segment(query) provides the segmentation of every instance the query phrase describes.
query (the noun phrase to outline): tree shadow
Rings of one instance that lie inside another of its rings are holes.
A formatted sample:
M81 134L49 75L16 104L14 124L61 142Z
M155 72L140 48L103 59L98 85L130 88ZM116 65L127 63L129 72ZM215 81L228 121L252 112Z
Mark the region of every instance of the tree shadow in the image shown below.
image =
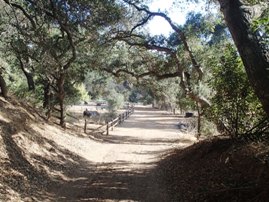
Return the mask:
M7 164L8 169L21 173L18 175L9 175L4 177L3 184L9 187L20 194L22 199L36 201L96 201L111 200L116 201L120 200L139 201L163 201L156 190L156 184L152 175L152 169L132 169L131 162L123 161L112 163L93 163L63 148L53 141L42 137L42 141L38 140L41 147L47 149L54 157L39 155L33 155L26 157L24 152L14 139L14 135L23 131L19 131L9 123L0 120L2 131L1 135L8 155L10 164ZM26 131L34 136L42 136L29 128ZM140 166L152 167L152 164L141 164ZM15 182L21 186L14 186Z
M21 194L22 197L28 197L30 193L30 195L38 198L41 200L48 198L44 194L40 195L39 193L44 191L42 187L47 187L47 185L50 181L49 177L44 171L36 169L26 158L24 153L14 140L13 135L17 134L19 131L9 123L0 120L1 128L2 130L1 135L9 160L2 169L6 169L10 171L9 175L3 176L3 180L6 185L17 192Z
M93 139L91 136L89 136L90 138L103 143L120 144L142 145L153 145L151 146L158 145L162 145L181 144L189 144L193 143L193 140L186 138L156 138L146 139L138 138L131 136L108 136L97 134L95 134Z
M56 201L118 201L122 200L127 201L165 201L158 187L152 174L154 170L150 169L144 169L128 171L124 171L124 167L130 167L129 162L123 162L121 163L118 162L114 163L98 164L96 169L91 172L88 170L88 174L77 180L67 182L60 185L55 193Z
M118 201L122 200L129 201L167 201L165 193L156 178L156 171L154 163L148 163L133 165L132 161L118 161L111 163L94 163L87 160L64 148L53 141L44 137L36 131L27 125L26 121L29 117L21 112L19 115L12 115L12 120L16 123L0 120L0 125L1 135L7 153L8 159L2 168L7 170L2 177L1 185L14 190L21 196L22 200L29 201L91 201ZM111 142L118 144L132 144L136 145L144 144L148 145L169 144L173 144L179 140L166 138L150 139L141 139L128 136L114 137L103 141ZM21 134L26 139L39 145L40 149L44 149L48 155L26 151L19 143L17 134ZM136 154L143 155L161 155L161 152L147 151ZM9 109L11 114L15 110Z

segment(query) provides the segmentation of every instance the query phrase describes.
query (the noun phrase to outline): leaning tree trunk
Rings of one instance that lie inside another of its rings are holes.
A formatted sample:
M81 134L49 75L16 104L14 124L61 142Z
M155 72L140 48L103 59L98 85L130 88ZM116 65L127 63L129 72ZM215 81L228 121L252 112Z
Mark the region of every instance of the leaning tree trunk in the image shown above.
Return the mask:
M25 75L27 80L28 88L29 91L34 91L35 89L35 84L34 80L33 75L32 73L24 72Z
M58 94L59 103L60 111L60 123L61 127L65 128L65 109L64 105L65 93L64 87L65 77L65 73L63 72L61 72L57 82Z
M19 55L18 57L18 61L19 59L21 69L23 72L27 80L28 88L29 91L34 91L35 89L35 84L33 76L34 76L33 73L32 73L26 69L21 57Z
M5 98L7 98L7 88L6 83L2 75L1 76L1 71L0 73L0 95L4 97Z
M43 82L43 108L45 109L49 107L50 105L50 85L49 81L45 80Z
M218 0L220 4L226 23L231 33L233 39L244 64L247 75L250 82L263 107L264 110L269 117L269 62L266 57L264 52L255 34L251 30L250 24L246 17L246 14L242 8L242 4L240 0Z

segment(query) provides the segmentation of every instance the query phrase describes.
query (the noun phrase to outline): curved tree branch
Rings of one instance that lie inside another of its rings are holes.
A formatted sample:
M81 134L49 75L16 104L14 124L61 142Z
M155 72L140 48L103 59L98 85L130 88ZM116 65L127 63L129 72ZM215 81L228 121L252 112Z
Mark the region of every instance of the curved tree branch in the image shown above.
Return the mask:
M27 13L25 9L21 6L15 3L12 3L8 0L4 0L5 3L15 8L21 10L24 15L31 23L34 29L36 29L36 24L33 19L30 15L30 14Z
M64 31L67 35L67 38L69 42L71 48L72 54L71 58L68 59L67 63L63 65L63 69L65 70L68 69L72 62L73 63L75 61L76 57L76 48L73 39L72 35L68 27L68 26L65 25L59 17L58 18L57 12L54 1L52 0L50 0L50 2L52 9L52 13L54 18L59 24L61 28L62 36Z
M133 28L132 31L136 28L145 24L150 18L154 16L158 16L164 18L169 24L174 31L178 34L180 39L183 43L185 51L187 52L190 58L191 62L193 66L196 70L199 76L199 80L201 80L203 76L203 71L200 65L196 60L188 44L185 34L176 24L172 22L171 18L168 17L165 13L159 12L152 12L145 8L142 8L138 6L134 3L129 0L122 0L126 3L134 7L139 11L144 12L148 15L148 18L147 18Z

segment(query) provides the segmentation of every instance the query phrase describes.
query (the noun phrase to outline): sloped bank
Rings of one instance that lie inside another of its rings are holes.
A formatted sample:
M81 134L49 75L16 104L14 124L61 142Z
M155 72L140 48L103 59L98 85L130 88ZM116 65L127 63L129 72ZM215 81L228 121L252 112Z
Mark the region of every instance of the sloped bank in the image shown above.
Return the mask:
M168 201L243 201L268 201L269 197L269 178L268 149L268 145L263 144L238 142L230 139L215 139L201 142L182 150L178 150L161 161L156 170L156 174L163 189L167 194Z
M80 177L81 170L92 170L86 160L62 147L52 140L45 137L45 134L52 133L56 136L60 136L64 135L65 131L53 124L47 123L39 116L37 111L32 107L24 103L16 101L16 99L10 98L6 100L0 97L0 180L0 201L55 201L57 188L68 182ZM75 171L71 168L77 167L77 165L81 165Z

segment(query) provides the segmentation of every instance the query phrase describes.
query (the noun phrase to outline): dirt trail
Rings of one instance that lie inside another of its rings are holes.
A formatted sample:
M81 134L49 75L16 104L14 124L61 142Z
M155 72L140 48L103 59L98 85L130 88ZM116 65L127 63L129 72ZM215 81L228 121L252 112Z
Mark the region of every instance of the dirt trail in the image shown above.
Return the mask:
M237 140L227 139L219 139L203 141L183 150L179 150L195 142L195 138L189 134L181 134L176 126L178 121L183 121L164 112L141 106L137 107L134 114L120 126L116 127L109 136L101 135L90 136L83 133L81 127L64 130L54 124L44 122L42 118L37 115L37 111L26 104L13 101L4 100L0 98L0 201L33 202L44 201L48 202L105 201L144 201L150 202L187 201L266 201L268 194L268 143L241 142Z
M59 137L55 140L57 144L85 159L77 167L73 168L72 174L73 178L64 183L52 188L59 190L54 194L58 197L56 201L165 201L165 194L158 187L158 180L154 175L154 167L162 155L166 154L170 149L181 147L185 147L193 143L195 139L193 136L181 134L177 128L177 118L169 115L165 112L143 107L136 107L134 114L120 126L111 131L109 136L101 136L100 141L94 141L91 139L79 138L68 135Z

